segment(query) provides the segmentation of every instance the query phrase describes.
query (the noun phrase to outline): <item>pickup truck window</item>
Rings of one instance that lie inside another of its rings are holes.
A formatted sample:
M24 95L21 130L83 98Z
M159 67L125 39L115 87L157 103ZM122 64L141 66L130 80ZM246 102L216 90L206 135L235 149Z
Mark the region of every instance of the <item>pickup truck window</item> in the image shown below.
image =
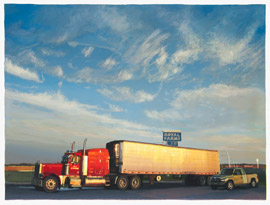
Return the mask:
M224 169L221 171L221 175L232 175L233 173L233 169Z
M242 175L241 170L238 169L234 171L234 175Z

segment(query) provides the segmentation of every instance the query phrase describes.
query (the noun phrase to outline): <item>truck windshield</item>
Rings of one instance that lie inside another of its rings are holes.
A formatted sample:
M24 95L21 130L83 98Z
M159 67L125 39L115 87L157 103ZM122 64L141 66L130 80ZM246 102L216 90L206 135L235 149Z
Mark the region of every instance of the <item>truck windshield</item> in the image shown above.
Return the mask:
M232 175L233 173L233 169L224 169L221 171L221 175Z
M70 157L70 155L63 155L61 163L68 163L68 161Z

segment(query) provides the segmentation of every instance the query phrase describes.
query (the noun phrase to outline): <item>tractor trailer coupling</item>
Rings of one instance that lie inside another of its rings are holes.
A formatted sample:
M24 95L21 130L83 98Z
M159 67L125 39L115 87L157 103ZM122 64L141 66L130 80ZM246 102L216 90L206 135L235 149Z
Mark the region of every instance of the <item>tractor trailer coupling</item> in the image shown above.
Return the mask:
M92 149L85 149L86 143L85 139L82 150L74 151L75 142L72 143L72 150L66 151L60 163L36 163L32 183L35 188L40 190L42 189L48 192L54 192L63 187L93 187L97 186L112 187L116 187L121 190L129 188L136 190L141 188L143 179L148 179L151 185L156 181L161 181L162 175L181 175L187 185L195 184L200 185L210 184L210 176L216 175L220 172L219 165L219 158L218 151L211 150L177 147L155 144L127 141L113 141L106 144L106 148Z

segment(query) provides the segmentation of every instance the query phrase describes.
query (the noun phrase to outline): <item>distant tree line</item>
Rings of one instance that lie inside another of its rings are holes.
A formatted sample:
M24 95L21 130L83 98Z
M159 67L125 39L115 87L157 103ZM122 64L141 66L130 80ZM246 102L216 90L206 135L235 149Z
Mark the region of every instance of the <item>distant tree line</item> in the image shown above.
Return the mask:
M5 164L5 166L33 166L36 164L32 163L21 163L17 164L12 163L8 164Z

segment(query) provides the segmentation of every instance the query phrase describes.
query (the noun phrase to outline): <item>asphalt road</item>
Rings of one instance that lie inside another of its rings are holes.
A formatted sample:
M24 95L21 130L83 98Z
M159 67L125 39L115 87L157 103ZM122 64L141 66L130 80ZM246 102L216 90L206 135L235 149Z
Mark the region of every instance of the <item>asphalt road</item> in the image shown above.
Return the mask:
M6 184L5 195L5 200L16 200L27 199L25 200L48 199L58 200L65 199L63 200L72 199L97 199L106 200L111 199L138 200L142 199L146 200L153 199L167 199L190 200L218 200L222 199L261 200L266 200L266 187L261 187L253 188L245 187L235 188L234 190L230 191L222 189L214 190L207 186L202 187L196 186L186 186L182 183L177 182L160 182L153 185L148 184L144 184L140 190L135 191L131 190L127 190L123 191L115 189L110 189L108 190L101 187L97 188L83 188L82 190L78 188L64 188L59 191L55 193L47 193L43 191L39 191L35 190L32 186L28 185L16 184Z

